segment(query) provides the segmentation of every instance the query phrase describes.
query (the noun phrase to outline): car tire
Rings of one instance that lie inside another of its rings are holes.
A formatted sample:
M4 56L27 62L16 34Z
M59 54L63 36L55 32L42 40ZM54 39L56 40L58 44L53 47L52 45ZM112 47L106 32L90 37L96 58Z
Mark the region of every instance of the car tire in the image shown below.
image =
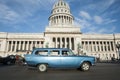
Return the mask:
M90 68L90 64L87 62L83 62L81 66L80 65L80 70L83 71L88 71Z
M6 64L9 65L12 63L9 61L7 61Z
M38 66L38 70L41 72L46 72L47 70L47 64L39 64Z

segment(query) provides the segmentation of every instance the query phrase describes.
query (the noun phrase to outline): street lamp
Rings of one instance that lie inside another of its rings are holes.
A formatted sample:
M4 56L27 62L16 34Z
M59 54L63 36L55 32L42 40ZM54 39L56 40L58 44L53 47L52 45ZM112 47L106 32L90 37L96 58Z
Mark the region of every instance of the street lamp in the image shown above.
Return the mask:
M118 51L119 59L120 57L120 42L117 42L116 47Z

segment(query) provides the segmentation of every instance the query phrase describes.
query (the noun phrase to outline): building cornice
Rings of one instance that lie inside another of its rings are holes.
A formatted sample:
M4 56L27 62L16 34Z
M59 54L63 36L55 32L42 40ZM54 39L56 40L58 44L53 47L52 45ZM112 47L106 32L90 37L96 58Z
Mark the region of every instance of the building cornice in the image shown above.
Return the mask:
M80 32L44 32L44 34L83 34Z

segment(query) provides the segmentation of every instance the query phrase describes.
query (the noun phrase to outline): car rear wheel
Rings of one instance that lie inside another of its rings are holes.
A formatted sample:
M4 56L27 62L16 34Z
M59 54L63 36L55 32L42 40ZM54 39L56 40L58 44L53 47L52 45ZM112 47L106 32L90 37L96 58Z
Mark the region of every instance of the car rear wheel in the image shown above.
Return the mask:
M7 61L6 64L9 65L12 63L9 61Z
M39 64L38 66L38 70L41 72L46 72L47 70L47 65L45 64Z
M82 63L82 65L80 66L80 70L84 71L88 71L90 68L90 64L87 62L86 62Z

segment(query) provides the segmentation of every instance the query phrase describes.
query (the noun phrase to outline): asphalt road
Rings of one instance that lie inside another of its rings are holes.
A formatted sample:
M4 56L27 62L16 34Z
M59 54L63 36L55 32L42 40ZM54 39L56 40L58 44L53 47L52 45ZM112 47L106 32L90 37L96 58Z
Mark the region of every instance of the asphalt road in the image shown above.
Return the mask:
M96 66L92 67L91 66L91 70L87 72L77 71L79 70L73 69L66 70L64 69L49 69L46 73L42 73L38 72L36 68L29 68L26 66L17 66L19 65L8 66L0 65L0 80L120 80L120 64L108 63L97 63Z

